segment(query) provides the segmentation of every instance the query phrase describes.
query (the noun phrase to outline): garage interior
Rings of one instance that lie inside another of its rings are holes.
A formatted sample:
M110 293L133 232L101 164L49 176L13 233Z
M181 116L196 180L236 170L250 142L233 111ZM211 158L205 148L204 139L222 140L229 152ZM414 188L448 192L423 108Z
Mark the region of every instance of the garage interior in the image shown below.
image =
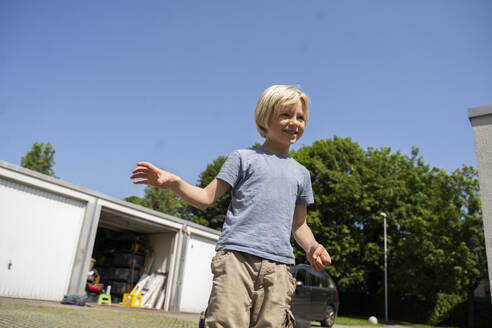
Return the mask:
M125 293L135 292L137 283L146 276L159 278L160 284L153 287L156 294L144 304L138 304L143 307L161 309L165 306L164 302L170 267L170 262L176 231L171 228L104 207L102 207L94 245L86 290L90 302L98 302L100 294L106 292L109 285L110 287L111 303L122 303ZM140 292L142 292L142 286L140 286Z

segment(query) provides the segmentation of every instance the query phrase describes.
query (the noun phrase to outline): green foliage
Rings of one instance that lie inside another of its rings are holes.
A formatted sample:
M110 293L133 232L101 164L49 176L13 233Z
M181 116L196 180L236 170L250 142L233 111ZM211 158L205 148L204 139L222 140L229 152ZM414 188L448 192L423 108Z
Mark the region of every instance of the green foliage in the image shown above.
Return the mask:
M33 148L24 155L21 159L21 166L31 170L45 174L53 177L55 173L52 167L55 163L54 159L54 155L56 151L50 143L41 143L35 142L32 147Z
M129 196L131 197L127 197L123 200L142 206L144 206L146 207L145 203L145 199L137 196Z
M186 215L184 210L186 207L185 203L180 200L175 194L168 190L161 189L150 186L145 187L145 194L143 198L136 196L132 196L125 198L126 201L158 211L174 216L178 217L182 217Z
M364 241L365 237L359 214L372 204L363 201L365 192L363 188L361 177L361 164L364 160L364 153L360 146L349 139L342 139L336 137L332 140L323 140L314 142L312 146L306 146L292 153L293 157L302 164L310 171L315 201L316 202L308 207L308 213L307 222L318 241L324 245L330 252L334 265L326 268L335 278L340 288L356 287L363 288L367 275L364 257L372 253L365 253ZM296 261L306 262L304 252L299 246L295 245Z
M449 317L454 308L463 301L463 297L459 295L453 294L438 293L436 299L435 306L429 318L428 323L432 325L438 325L444 323Z
M464 296L469 288L475 288L480 278L487 275L477 173L472 167L464 167L448 174L443 170L426 165L414 146L411 155L392 153L389 148L364 150L348 138L335 137L330 140L321 140L292 152L292 156L310 170L315 199L315 203L308 207L308 223L318 241L326 246L332 257L334 263L326 268L335 278L341 291L362 292L381 295L384 289L383 222L380 212L387 213L388 239L389 289L401 295L413 295L423 300L432 301L438 293L457 293ZM305 262L304 251L295 244L295 253L297 262Z

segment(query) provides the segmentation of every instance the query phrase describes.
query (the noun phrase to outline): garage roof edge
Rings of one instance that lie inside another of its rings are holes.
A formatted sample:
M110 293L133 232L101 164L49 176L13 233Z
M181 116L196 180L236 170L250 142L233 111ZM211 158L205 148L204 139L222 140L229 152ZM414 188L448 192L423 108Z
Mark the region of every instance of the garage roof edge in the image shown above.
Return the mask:
M57 178L27 169L23 167L0 160L0 167L50 183L72 190L108 201L116 203L123 206L172 221L183 225L187 225L216 235L220 235L219 231L207 227L193 222L182 219L157 211L138 205L98 192L93 190L70 183Z

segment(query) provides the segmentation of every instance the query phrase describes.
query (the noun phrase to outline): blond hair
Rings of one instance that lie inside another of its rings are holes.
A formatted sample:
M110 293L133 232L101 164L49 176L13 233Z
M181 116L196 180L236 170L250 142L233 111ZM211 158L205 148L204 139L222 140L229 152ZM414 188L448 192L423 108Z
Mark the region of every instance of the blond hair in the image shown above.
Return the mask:
M269 124L272 118L278 115L281 110L288 106L293 105L300 101L303 107L304 113L304 118L306 125L309 117L309 104L307 95L294 86L284 85L273 85L265 90L260 97L257 104L255 112L255 121L257 129L261 136L265 138L266 136Z

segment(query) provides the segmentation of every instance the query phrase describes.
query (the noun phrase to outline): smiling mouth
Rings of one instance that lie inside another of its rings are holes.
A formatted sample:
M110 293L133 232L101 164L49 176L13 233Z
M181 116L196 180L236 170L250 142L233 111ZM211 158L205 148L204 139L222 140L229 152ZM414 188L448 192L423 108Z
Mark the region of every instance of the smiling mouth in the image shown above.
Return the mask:
M283 131L290 136L295 137L299 136L298 135L298 132L296 131Z

